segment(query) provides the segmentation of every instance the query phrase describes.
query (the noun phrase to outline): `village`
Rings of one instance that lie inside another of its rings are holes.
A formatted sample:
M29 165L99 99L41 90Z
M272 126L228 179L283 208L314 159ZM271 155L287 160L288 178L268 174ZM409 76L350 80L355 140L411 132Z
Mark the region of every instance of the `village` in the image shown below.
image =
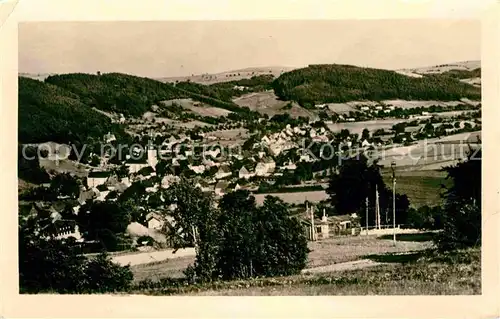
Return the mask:
M79 191L70 196L57 194L57 200L50 202L25 200L23 204L31 207L25 218L36 216L48 211L56 232L56 238L74 238L81 243L85 241L73 217L62 217L68 210L76 217L87 201L115 201L133 185L141 185L142 190L131 195L141 200L138 206L140 213L127 227L126 235L131 241L125 247L142 250L170 248L164 230L172 221L168 212L176 207L163 206L164 199L156 194L186 177L203 192L214 194L218 200L231 191L247 190L261 197L267 192L285 194L285 198L304 198L290 201L296 213L302 220L306 237L312 241L337 236L366 234L361 229L381 230L381 225L360 225L359 216L338 214L330 217L324 210L315 215L312 211L315 204L327 202L324 196L312 201L306 194L325 193L329 175L337 170L343 156L374 154L374 150L397 149L395 141L399 138L400 147L418 143L418 139L435 137L436 130L431 129L450 123L442 133L451 135L481 129L476 113L465 113L446 118L431 117L426 111L418 117L411 116L404 122L391 122L385 132L382 125L367 131L365 122L339 116L338 123L317 121L282 123L270 127L266 126L244 139L241 133L226 138L222 129L220 135L196 130L196 140L180 129L178 133L164 133L157 125L136 133L141 142L125 148L126 152L116 151L120 146L115 136L111 132L102 137L101 154L90 154L93 163L85 164L69 160L72 150L69 145L50 143L37 145L46 152L45 157L39 159L41 167L46 167L54 174L70 174L78 177ZM388 113L394 111L394 106L389 108L361 106L360 111ZM353 123L364 129L360 135L354 126L344 129L332 126L344 122ZM128 122L121 113L116 121L122 124ZM128 121L147 125L151 119ZM324 146L329 146L329 157L325 161ZM428 126L422 123L438 122L428 130ZM64 168L68 162L72 164L66 172ZM475 143L472 134L467 141ZM380 138L392 133L392 138ZM417 129L406 131L415 124ZM303 149L308 145L315 145L310 149ZM74 167L78 167L78 174L74 174ZM334 154L338 162L331 160Z

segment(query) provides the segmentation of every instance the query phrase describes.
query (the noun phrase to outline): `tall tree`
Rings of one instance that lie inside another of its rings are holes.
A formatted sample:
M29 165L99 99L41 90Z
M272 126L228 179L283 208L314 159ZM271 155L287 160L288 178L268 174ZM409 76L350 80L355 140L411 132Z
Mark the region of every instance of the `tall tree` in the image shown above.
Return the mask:
M453 185L447 189L442 219L443 223L443 230L436 238L436 242L439 248L443 250L447 250L477 245L481 243L481 182L481 177L482 155L481 149L471 149L466 160L455 165L444 169L448 174L448 178L452 179Z
M393 200L392 199L392 191L388 189L383 180L380 171L380 166L374 162L370 166L367 159L363 154L357 158L351 158L343 161L339 168L339 172L331 177L327 191L330 202L335 208L336 214L349 214L356 213L360 216L362 225L366 224L366 198L368 198L368 210L369 208L368 221L369 225L375 225L375 214L376 190L378 190L379 197L380 211L392 211ZM406 223L408 209L410 204L407 195L396 194L396 223L401 224ZM387 222L392 222L392 214L388 214Z
M164 196L166 205L175 205L174 209L168 213L172 219L172 223L166 226L166 231L174 246L177 249L195 245L196 249L196 258L194 267L188 268L187 272L191 278L206 281L211 281L216 270L217 259L216 259L219 242L219 230L217 226L217 221L218 211L215 207L212 195L205 194L191 183L184 178L179 182L174 184L165 191Z

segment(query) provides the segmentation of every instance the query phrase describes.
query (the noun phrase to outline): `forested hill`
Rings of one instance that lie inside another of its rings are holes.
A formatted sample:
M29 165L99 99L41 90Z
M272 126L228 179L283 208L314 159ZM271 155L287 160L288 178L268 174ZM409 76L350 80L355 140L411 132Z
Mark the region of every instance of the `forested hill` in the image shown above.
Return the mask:
M117 129L111 122L109 118L95 111L81 101L78 96L62 88L36 80L23 77L18 78L19 83L18 136L18 141L22 143L36 143L50 141L58 142L62 143L84 141L91 137L101 137L109 131L117 131Z
M45 82L59 86L78 95L84 104L106 111L121 113L127 116L140 116L145 112L149 110L151 106L159 101L187 97L176 89L173 85L160 82L152 79L117 73L111 73L99 75L77 73L72 74L67 74L50 76L46 78Z
M356 100L375 100L395 99L418 100L439 100L443 101L456 100L461 98L480 99L480 89L468 84L461 82L457 79L449 76L435 75L426 75L420 78L411 77L387 70L333 64L331 65L312 65L308 67L291 71L283 74L273 82L273 87L276 94L281 100L293 100L299 102L302 106L309 107L319 103L325 103L346 102Z

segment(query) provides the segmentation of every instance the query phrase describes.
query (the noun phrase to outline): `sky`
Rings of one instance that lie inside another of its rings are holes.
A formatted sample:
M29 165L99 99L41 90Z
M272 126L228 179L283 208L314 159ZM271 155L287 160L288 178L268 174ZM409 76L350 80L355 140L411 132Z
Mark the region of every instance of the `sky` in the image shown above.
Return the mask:
M437 20L310 20L224 21L76 22L27 22L19 24L19 73L29 73L118 72L150 77L164 77L185 76L193 74L214 73L252 67L280 66L285 67L303 67L309 64L328 63L349 64L376 68L393 69L420 67L470 60L480 60L480 22L476 20Z

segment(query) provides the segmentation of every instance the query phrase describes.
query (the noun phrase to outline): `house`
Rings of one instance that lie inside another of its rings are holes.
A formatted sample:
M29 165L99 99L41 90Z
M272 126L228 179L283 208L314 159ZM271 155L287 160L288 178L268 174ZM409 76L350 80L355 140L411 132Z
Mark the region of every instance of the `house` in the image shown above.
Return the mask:
M83 239L78 226L74 220L59 220L55 222L54 221L55 234L55 238L58 239L64 239L72 237L76 239L78 241L83 241Z
M266 176L274 172L275 168L275 163L273 159L269 157L264 157L256 166L255 171L255 175L260 176Z
M348 235L354 235L358 234L360 230L359 225L359 218L356 214L348 215L343 215L329 216L328 217L324 209L322 219L314 218L314 228L309 217L304 218L302 222L306 235L309 240L320 240L329 238L333 236Z
M359 109L362 111L368 111L370 108L367 106L363 106Z
M214 191L216 196L222 196L227 192L228 184L227 182L223 181L219 181L216 185Z
M155 186L145 188L145 191L149 193L154 193L158 191L159 185L157 184L153 185Z
M204 181L205 180L200 179L195 185L195 187L201 189L202 192L209 192L211 189L209 184Z
M355 120L355 118L350 118L352 117L345 119L349 122L354 122Z
M85 204L87 200L95 199L97 196L93 189L86 190L84 189L80 189L80 193L78 199L78 203L81 205Z
M296 164L290 161L289 162L281 167L282 170L295 170L296 168Z
M104 142L105 143L109 143L115 141L116 141L116 139L115 135L110 133L109 131L107 134L105 134L103 138Z
M241 179L247 179L255 175L256 174L250 173L243 165L239 171L238 176Z
M87 180L87 187L92 188L105 184L109 177L112 176L112 172L108 171L91 171L88 173Z
M132 151L133 153L133 158L132 156L127 159L125 163L126 167L127 166L130 173L136 173L142 169L143 168L150 166L148 163L148 153L142 152L137 153L136 149Z
M381 105L377 106L376 105L375 110L377 110L378 111L383 109L383 106L379 106Z
M168 188L173 184L179 181L181 177L173 175L169 174L169 175L164 176L161 181L161 187L166 189L167 188Z
M218 179L222 179L224 178L232 175L231 171L228 165L226 164L224 164L220 166L219 169L215 175L215 178Z
M158 163L158 152L157 150L153 148L149 148L147 151L147 164L153 168L155 168Z
M158 214L154 212L153 212L146 215L146 221L149 229L161 230L163 227L165 223L165 221L163 217Z
M362 147L368 147L372 145L373 144L367 141L369 140L365 139L364 139L361 144Z
M270 157L264 157L262 161L265 165L270 173L274 171L276 164L274 160Z
M205 170L205 166L203 165L196 165L198 166L192 165L188 165L189 169L190 169L196 173L197 174L202 174Z
M122 113L119 114L120 118L119 119L119 123L123 123L121 124L125 123L126 119Z
M102 190L104 191L99 191L97 198L94 200L99 201L104 201L106 197L110 192L109 190Z

